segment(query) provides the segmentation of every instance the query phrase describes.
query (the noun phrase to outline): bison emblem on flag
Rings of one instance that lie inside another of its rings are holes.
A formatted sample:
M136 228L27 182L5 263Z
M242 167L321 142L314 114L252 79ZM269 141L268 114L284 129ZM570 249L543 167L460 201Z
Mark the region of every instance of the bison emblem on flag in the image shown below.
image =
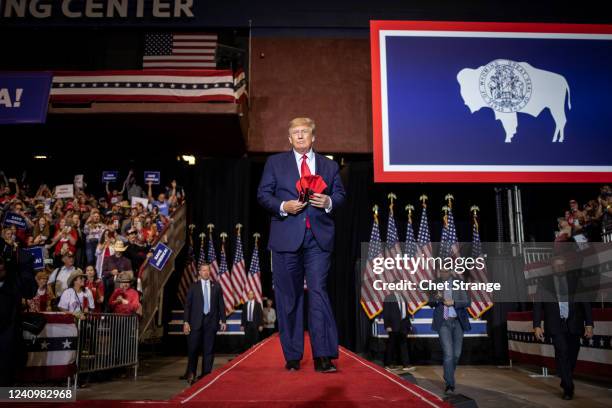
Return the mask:
M498 59L476 69L466 68L462 69L457 75L457 79L460 85L460 91L464 102L473 113L485 107L493 109L496 119L501 122L505 133L505 143L511 143L513 136L517 133L518 121L517 113L526 113L538 118L544 109L548 108L554 120L556 127L553 135L552 142L564 142L564 129L567 121L565 113L565 103L567 95L568 109L571 109L570 94L570 88L565 78L557 73L535 68L527 62L517 62L510 60Z

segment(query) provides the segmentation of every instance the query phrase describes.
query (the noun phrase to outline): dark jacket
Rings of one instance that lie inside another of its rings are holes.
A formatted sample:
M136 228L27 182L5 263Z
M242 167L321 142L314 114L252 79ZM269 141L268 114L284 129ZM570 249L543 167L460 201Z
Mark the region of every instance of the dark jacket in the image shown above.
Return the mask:
M453 290L452 293L454 304L453 306L456 312L458 320L464 332L471 330L467 308L470 304L470 299L466 290ZM443 299L432 295L430 297L429 306L434 309L433 318L431 329L438 332L444 321L444 304ZM450 282L451 286L453 281L452 279Z
M255 301L253 312L253 322L257 328L258 327L263 326L263 310L259 302ZM247 305L248 307L248 302L242 306L241 326L245 327L247 322L248 312Z
M405 302L406 314L406 319L401 319L401 310L395 294L388 294L384 300L383 316L385 329L390 327L392 332L399 332L407 335L411 330L410 315L408 311L408 304L404 297L400 295Z
M334 242L334 226L333 213L341 207L345 198L345 191L339 173L339 167L337 163L322 155L315 153L315 174L322 177L328 187L322 193L330 196L332 203L332 210L329 214L323 209L308 205L304 210L297 214L284 217L280 215L280 206L283 201L295 200L299 198L296 184L300 179L300 175L293 150L277 154L269 157L265 165L257 193L258 202L272 215L268 248L274 251L296 251L301 245L303 241L306 227L306 217L309 218L312 232L319 246L325 251L332 251Z
M197 330L202 326L203 318L204 297L203 297L201 281L199 280L191 284L188 292L184 310L184 321L190 324L192 330ZM213 321L226 323L225 306L221 289L219 284L211 281L210 296L210 306L209 313L216 317Z

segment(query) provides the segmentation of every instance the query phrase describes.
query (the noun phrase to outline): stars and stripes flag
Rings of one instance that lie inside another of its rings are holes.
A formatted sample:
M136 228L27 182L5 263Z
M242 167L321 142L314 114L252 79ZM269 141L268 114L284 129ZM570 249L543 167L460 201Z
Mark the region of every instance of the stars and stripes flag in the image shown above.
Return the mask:
M417 257L422 257L426 260L432 257L432 248L430 232L427 214L427 206L426 204L427 196L423 195L419 198L422 202L422 209L420 223L417 238ZM422 267L418 268L416 274L418 277L419 281L426 280L434 280L434 271L430 267L429 262L423 262Z
M458 236L457 238L456 228L452 211L452 207L449 200L449 205L442 208L445 212L444 221L442 228L439 255L442 258L456 258L460 255L459 251Z
M24 344L27 351L27 361L25 366L18 374L19 381L30 382L64 380L76 372L76 363L78 339L78 331L72 314L57 312L49 312L38 314L46 319L46 324L42 331L36 336L26 331L23 331Z
M467 311L475 318L478 318L494 305L491 294L485 291L478 290L476 291L470 290L469 294L472 301ZM479 234L479 226L477 216L474 214L473 221L473 228L472 251L471 255L474 259L483 256L482 247ZM488 283L487 271L486 268L479 269L475 268L469 271L468 280L469 282L484 283Z
M218 38L216 34L204 33L147 33L145 36L145 45L143 57L143 69L212 69L216 68L216 53Z
M226 315L229 315L233 310L236 303L234 296L234 291L227 265L225 249L225 241L223 238L222 240L220 258L220 262L218 276L219 283L220 283L224 300L226 312Z
M417 255L417 244L415 238L412 222L412 206L408 206L409 210L406 234L405 247L405 254L410 258L414 259ZM419 290L411 291L408 295L408 310L410 314L413 314L426 304L428 299L426 294ZM412 282L417 286L421 278L423 271L419 269L412 273L407 273L407 279Z
M386 294L382 291L374 290L373 283L377 278L373 271L373 259L383 256L384 249L380 237L378 221L377 207L375 205L374 210L374 219L368 247L368 256L366 264L362 273L361 296L361 304L367 316L371 319L382 312L384 300Z
M237 230L236 245L233 263L231 271L231 280L234 291L234 298L237 304L242 304L247 300L246 287L247 282L246 269L244 258L240 231L242 226L239 223L236 227Z
M209 235L207 255L207 259L210 266L211 277L213 281L218 281L219 266L217 262L216 253L214 246L211 223L208 227L209 229Z
M259 234L255 234L255 242L250 265L249 268L247 280L247 289L253 291L257 302L262 303L263 294L262 291L261 278L261 274L259 260L258 240Z
M196 267L193 246L193 240L192 236L193 226L190 226L189 243L186 262L179 284L178 297L181 304L185 304L187 293L191 284L197 280L198 274ZM201 235L200 258L202 258L204 251L203 242L203 238ZM198 263L198 269L201 263Z
M389 212L387 228L386 246L384 247L385 257L395 259L397 255L402 256L402 252L396 226L393 209L394 206L393 201L396 197L394 193L390 193L389 196L391 203L389 207ZM392 268L387 275L388 282L390 282L403 279L403 271L396 268Z

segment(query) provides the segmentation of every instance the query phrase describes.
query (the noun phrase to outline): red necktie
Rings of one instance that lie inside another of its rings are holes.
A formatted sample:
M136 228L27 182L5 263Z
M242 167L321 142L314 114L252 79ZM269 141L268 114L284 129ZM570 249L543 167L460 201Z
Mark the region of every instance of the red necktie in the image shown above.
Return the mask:
M302 177L311 175L311 172L309 167L307 163L308 158L306 154L305 153L302 157L301 170L301 175ZM311 226L308 215L307 217L306 215L306 228L310 230Z

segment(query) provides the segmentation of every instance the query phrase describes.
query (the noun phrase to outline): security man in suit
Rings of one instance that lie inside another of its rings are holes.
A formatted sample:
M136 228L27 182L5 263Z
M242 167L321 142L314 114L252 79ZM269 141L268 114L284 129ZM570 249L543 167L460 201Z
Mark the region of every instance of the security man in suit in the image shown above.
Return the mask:
M202 348L203 355L202 374L200 378L212 371L214 357L213 353L215 336L218 331L226 331L226 323L225 306L220 285L210 280L210 265L202 264L199 269L200 279L192 284L189 289L184 310L184 333L189 336L188 341L188 368L187 381L190 385L195 382L200 350Z
M257 192L258 202L271 214L270 235L268 247L272 252L273 277L281 344L286 363L285 368L290 371L298 370L303 356L304 340L303 311L304 295L303 284L305 278L308 289L308 325L315 371L325 373L333 373L337 369L332 362L339 354L337 329L327 290L327 281L334 243L335 230L333 214L343 205L345 193L340 176L338 163L312 150L315 139L315 122L309 118L295 118L288 125L288 138L293 149L268 157ZM325 182L326 188L320 193L308 191L300 193L297 187L304 178L318 178Z
M451 394L455 392L455 371L461 355L464 332L471 330L467 308L470 304L470 300L467 291L463 290L453 290L453 282L459 279L459 275L452 276L450 269L442 268L439 272L439 282L445 283L445 290L432 293L429 298L429 306L434 309L432 324L431 329L438 332L443 354L443 362L445 386L445 394Z
M387 295L384 300L383 316L385 329L388 335L388 339L386 343L384 362L385 368L390 369L394 361L396 353L399 353L402 367L402 371L413 371L415 367L409 367L409 355L408 350L407 337L411 330L410 316L408 312L408 305L402 293L395 291Z
M263 310L260 303L255 300L253 291L249 291L247 295L248 299L242 308L241 327L245 334L245 338L246 348L250 348L259 341L259 335L263 329Z
M573 374L577 361L580 348L580 339L583 335L587 340L593 337L593 322L591 304L587 302L574 301L580 291L579 286L579 276L575 272L567 270L562 256L552 260L552 268L555 274L544 279L537 289L533 313L533 324L535 338L541 341L545 340L544 331L542 327L542 319L545 323L544 325L547 336L551 336L555 352L556 371L561 380L560 385L563 390L562 397L565 401L573 399L574 391Z

